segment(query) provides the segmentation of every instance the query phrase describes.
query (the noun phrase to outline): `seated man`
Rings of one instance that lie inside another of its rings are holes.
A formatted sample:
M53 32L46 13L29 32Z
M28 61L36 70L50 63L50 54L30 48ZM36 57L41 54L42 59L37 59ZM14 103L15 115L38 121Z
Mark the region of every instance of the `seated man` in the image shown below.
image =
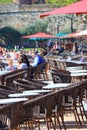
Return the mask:
M36 66L38 65L46 62L44 58L35 52L34 53L33 51L32 56L34 59L34 61L31 65L35 67Z

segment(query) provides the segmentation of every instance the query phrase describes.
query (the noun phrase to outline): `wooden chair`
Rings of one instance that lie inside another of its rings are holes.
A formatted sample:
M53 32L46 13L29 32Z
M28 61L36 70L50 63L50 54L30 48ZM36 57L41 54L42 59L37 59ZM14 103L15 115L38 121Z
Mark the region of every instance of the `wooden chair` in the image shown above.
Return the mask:
M7 98L10 93L12 93L23 92L20 90L15 89L17 88L6 86L0 85L0 98L2 99L3 98Z
M65 70L57 69L52 68L51 67L50 72L52 76L52 79L54 83L59 82L66 83L70 83L71 81L71 79L70 72Z
M23 80L17 79L16 78L13 82L15 86L18 90L35 90L37 88L33 86L35 85L32 85L27 82Z
M79 86L78 88L79 84L77 84L79 83L75 84L70 87L66 89L66 91L65 95L68 95L71 100L71 101L63 103L62 106L63 111L66 112L73 112L77 126L78 129L80 125L81 127L82 123L83 122L81 122L77 108L77 100L79 92Z
M34 85L35 83L39 85L43 85L44 86L48 84L48 83L41 81L37 81L33 79L25 78L24 78L21 80L25 80L31 83L32 81Z
M30 85L34 85L33 86L37 88L35 89L42 89L42 87L47 85L49 84L42 81L37 81L33 79L32 80L25 78L21 79L23 80L30 84Z
M40 130L40 125L41 121L44 121L46 124L48 130L50 129L50 125L52 124L54 130L55 130L55 126L52 119L52 110L55 106L55 96L57 93L58 92L54 92L41 96L38 97L29 101L26 101L24 104L24 106L29 106L27 105L32 104L33 107L37 106L41 107L42 105L45 110L45 113L34 113L33 116L32 120L29 122L32 127L31 123L32 124L38 124L38 130Z
M6 86L12 87L13 85L14 87L13 81L16 79L23 78L24 74L25 76L26 71L22 71L22 72L17 73L7 76L5 79Z
M5 80L7 76L11 76L11 75L19 73L23 71L27 71L23 69L18 69L13 71L8 71L7 73L0 75L0 84L3 85L5 84Z
M21 79L15 79L13 82L18 90L20 90L21 87L23 90L29 90L38 89L42 89L43 85L44 86L48 84L41 81L37 81L33 79L32 80L28 78L25 78Z
M83 124L84 122L84 115L86 120L87 120L87 115L83 105L83 101L85 96L85 86L87 85L87 81L80 81L82 82L78 82L81 84L77 87L79 87L79 92L76 106L77 106L80 112L81 117L82 119Z
M0 63L0 69L1 71L5 70L6 66L8 66L8 64L1 62Z
M46 61L45 63L43 63L37 66L35 70L36 79L38 80L38 78L45 79L43 80L48 80L49 78L48 77L48 73L47 75L48 71L48 66L47 68L48 64ZM43 77L42 78L42 76L43 76Z
M62 122L62 123L65 130L66 130L66 128L64 120L64 114L62 109L62 105L64 96L64 94L66 90L65 89L63 90L59 90L56 96L56 101L55 99L56 105L55 114L54 118L57 118L57 122L59 126L60 130L62 129L61 126L60 117Z
M9 123L8 125L6 121L6 123L8 127L8 130L12 130L16 129L17 130L21 130L21 127L27 127L25 128L29 127L26 125L27 121L28 119L28 121L31 120L32 116L32 110L30 105L27 106L29 107L23 107L22 103L23 105L23 102L19 102L17 103L11 104L2 106L0 109L0 115L5 115L7 118L9 122Z

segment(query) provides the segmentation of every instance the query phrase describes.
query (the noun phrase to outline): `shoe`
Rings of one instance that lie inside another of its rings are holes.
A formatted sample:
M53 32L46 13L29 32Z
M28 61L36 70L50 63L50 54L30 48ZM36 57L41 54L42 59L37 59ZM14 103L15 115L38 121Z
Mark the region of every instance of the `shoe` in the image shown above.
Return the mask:
M4 128L8 127L8 126L0 121L0 128Z

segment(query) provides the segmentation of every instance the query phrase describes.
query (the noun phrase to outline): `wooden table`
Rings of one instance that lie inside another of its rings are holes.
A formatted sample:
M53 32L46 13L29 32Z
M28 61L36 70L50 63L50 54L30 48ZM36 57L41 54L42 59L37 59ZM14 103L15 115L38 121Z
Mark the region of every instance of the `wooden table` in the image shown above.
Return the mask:
M23 93L48 93L53 91L51 90L46 90L40 89L42 90L31 90L23 91Z
M80 81L85 80L87 79L87 73L86 72L82 73L78 72L79 73L71 73L71 81L72 83Z
M43 86L43 89L59 89L69 87L70 84L71 86L71 83L58 83L54 84L53 83L49 84L47 86Z
M39 95L39 93L37 93L31 92L33 93L29 92L27 93L21 93L9 94L8 97L14 98L14 97L16 98L21 97L19 98L24 97L29 97Z
M15 103L28 100L28 98L8 98L6 99L0 99L0 105L8 104Z

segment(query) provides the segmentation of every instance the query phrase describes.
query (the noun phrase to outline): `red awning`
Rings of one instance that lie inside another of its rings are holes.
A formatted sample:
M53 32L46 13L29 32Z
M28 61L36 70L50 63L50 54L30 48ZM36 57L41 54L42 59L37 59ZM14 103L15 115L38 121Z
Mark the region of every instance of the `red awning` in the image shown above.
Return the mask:
M74 32L67 35L61 38L71 38L76 36L77 33L78 35L80 31L76 31L78 32Z
M24 36L21 38L58 38L58 36L56 36L48 34L42 32L38 32L38 33L30 35Z
M67 6L55 9L49 12L44 13L40 15L40 18L42 18L46 16L57 14L87 14L87 0L82 0L80 1Z
M81 31L74 36L76 37L80 37L87 38L87 29L82 31Z

